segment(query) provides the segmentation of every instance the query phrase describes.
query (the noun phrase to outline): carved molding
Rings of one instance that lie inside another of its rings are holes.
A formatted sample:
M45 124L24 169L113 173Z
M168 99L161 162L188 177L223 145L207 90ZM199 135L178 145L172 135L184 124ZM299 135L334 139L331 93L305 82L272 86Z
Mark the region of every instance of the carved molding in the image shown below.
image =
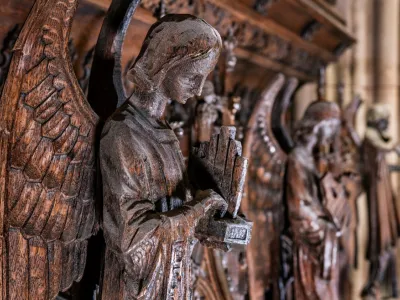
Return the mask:
M254 7L255 10L260 13L264 15L267 15L268 10L270 6L274 3L280 1L278 0L255 0Z
M313 38L316 32L321 28L321 24L315 20L313 20L307 24L303 29L301 33L301 35L304 40L311 41Z
M209 1L171 0L164 1L166 12L170 13L185 12L195 14L203 18L219 31L222 37L229 37L229 31L233 28L237 41L239 47L246 50L260 54L266 58L278 61L282 64L292 67L298 71L316 76L318 73L318 67L322 62L320 57L313 55L308 51L295 45L292 42L274 34L268 33L262 28L255 26L244 20L239 19L224 8ZM148 0L141 3L142 7L156 15L159 8L159 0Z
M163 12L168 13L187 13L196 15L203 18L220 32L223 37L228 36L229 30L233 30L238 43L235 53L239 58L249 61L264 68L283 73L288 76L294 76L303 81L314 80L318 73L318 67L331 61L336 60L338 55L354 41L342 25L339 29L344 44L336 50L331 51L304 39L298 34L264 16L252 8L239 1L221 0L202 0L198 1L188 0L163 0ZM153 24L160 13L160 0L143 0L134 17L147 24ZM314 13L318 16L318 22L323 17L322 25L335 28L337 22L330 21L325 12L321 18L320 11ZM92 3L105 10L109 8L110 0L86 0L86 2ZM309 4L304 4L310 10Z

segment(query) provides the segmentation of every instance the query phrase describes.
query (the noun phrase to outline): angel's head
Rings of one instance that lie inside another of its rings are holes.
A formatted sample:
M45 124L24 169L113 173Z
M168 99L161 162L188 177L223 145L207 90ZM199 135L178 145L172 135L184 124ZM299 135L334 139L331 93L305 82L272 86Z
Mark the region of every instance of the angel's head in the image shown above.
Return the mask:
M216 65L222 46L222 41L218 32L210 25L201 19L190 15L167 15L161 19L150 28L137 59L128 72L128 78L134 82L137 90L146 93L158 92L173 100L184 103L190 98L196 95L200 96L205 81L208 75Z
M324 145L331 145L339 135L341 122L339 106L335 102L321 101L315 101L309 105L302 119L297 125L295 133L295 142L298 143L309 144L313 146Z
M391 140L389 134L388 130L389 126L390 111L390 107L386 104L382 103L377 103L370 107L367 112L367 127L377 131L384 142L387 142Z

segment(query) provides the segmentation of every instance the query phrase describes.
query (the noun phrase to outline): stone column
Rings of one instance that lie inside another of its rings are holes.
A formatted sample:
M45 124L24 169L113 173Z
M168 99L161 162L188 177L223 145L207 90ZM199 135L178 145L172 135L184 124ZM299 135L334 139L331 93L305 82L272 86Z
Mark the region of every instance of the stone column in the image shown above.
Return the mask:
M303 116L306 109L310 103L317 99L317 84L315 83L304 83L306 84L302 85L296 93L294 99L294 111L293 120L296 121L300 120Z
M399 25L400 0L386 0L384 1L376 0L377 21L376 42L376 81L375 98L376 102L387 103L391 109L390 132L393 138L397 140L399 139L399 89Z
M384 1L376 0L376 6L377 17L376 46L376 85L375 98L376 102L387 103L390 107L391 116L390 117L390 133L393 139L397 141L400 141L399 130L400 122L399 113L399 28L400 0L386 0ZM397 199L397 206L399 209L399 188L400 186L398 182L400 177L397 172L392 175L392 187ZM393 153L387 156L389 163L398 164L399 160L396 154ZM397 273L400 274L400 267L399 263L400 253L400 247L397 247Z
M326 69L326 78L325 91L326 91L325 95L325 99L329 101L336 102L337 100L337 92L339 83L339 64L340 63L336 62L328 65Z

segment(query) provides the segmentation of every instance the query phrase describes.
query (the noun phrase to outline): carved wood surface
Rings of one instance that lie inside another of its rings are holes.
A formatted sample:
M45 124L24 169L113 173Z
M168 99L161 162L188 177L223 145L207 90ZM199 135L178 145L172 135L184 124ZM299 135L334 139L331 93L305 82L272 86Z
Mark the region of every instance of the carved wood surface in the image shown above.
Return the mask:
M74 75L68 54L68 39L77 1L60 0L55 4L51 1L37 1L16 42L12 61L0 104L1 124L1 197L0 201L2 214L1 229L3 255L2 266L3 273L2 299L53 299L60 290L65 290L82 277L86 258L87 238L91 236L95 230L94 193L94 139L97 117L88 105Z
M315 101L307 108L303 118L297 125L294 135L295 146L288 156L287 171L285 179L286 188L284 201L286 205L290 231L293 238L293 259L294 291L295 299L339 299L339 270L338 257L339 237L342 231L348 226L350 210L341 184L335 178L336 174L332 167L337 166L339 160L338 149L334 148L335 142L340 132L340 109L335 103L324 101Z
M301 79L309 80L317 77L318 65L337 59L335 51L339 48L343 50L355 42L341 26L339 39L334 38L337 44L325 46L324 37L318 46L303 39L293 30L289 30L285 27L259 14L249 7L239 2L234 2L223 0L211 0L204 3L181 0L179 1L164 1L167 13L183 12L195 14L203 18L215 27L224 36L228 35L228 28L233 27L238 38L238 44L240 49L236 52L239 57L264 66L268 68L273 68L292 76L296 74ZM152 24L155 20L153 16L158 9L159 1L149 0L142 3L143 9L139 9L136 18L147 24ZM111 0L86 0L105 9L109 6ZM324 26L332 26L326 14L320 19ZM318 34L322 37L330 34L328 29ZM316 9L305 5L307 13Z
M353 41L333 11L322 9L317 0L258 1L258 13L248 1L208 0L203 1L165 0L163 9L168 13L184 12L203 17L220 32L226 44L233 38L225 58L238 58L236 72L225 76L221 90L229 103L229 123L240 125L238 132L231 128L222 127L221 132L196 149L189 170L196 170L190 184L184 179L187 175L179 145L184 145L184 154L189 156L190 141L187 131L177 123L166 125L160 117L168 99L178 95L151 95L146 92L147 81L135 81L138 89L108 124L134 122L132 132L113 128L111 140L104 139L103 153L114 152L102 160L108 202L104 205L107 248L103 291L103 299L154 297L159 294L172 299L188 298L194 281L198 299L245 299L249 295L255 299L291 297L292 293L292 251L299 248L284 233L283 180L287 155L294 145L282 119L299 80L278 75L257 101L253 101L274 73L279 71L304 81L315 78L319 66L332 60ZM81 279L86 261L87 239L98 230L94 206L97 117L87 102L83 93L91 70L91 104L104 120L127 99L124 87L131 91L132 83L127 83L137 63L146 74L150 63L138 64L148 52L138 53L146 31L159 14L160 0L143 0L130 27L129 22L138 1L115 0L101 31L92 70L91 51L110 0L87 0L80 6L72 34L76 41L76 54L71 61L67 50L73 16L78 7L76 0L37 0L17 43L9 75L0 104L0 186L2 211L0 243L5 259L1 262L3 299L51 299ZM227 250L249 243L251 231L255 237L247 250L242 247L228 254L206 247L201 251L203 258L192 275L190 258L195 239L212 248ZM337 196L330 194L330 201L322 201L337 227L345 227L349 218L335 200ZM112 227L112 220L121 219L121 215L130 215L122 243L132 243L123 250L114 244L121 240L114 235L121 226ZM189 70L180 66L163 69L159 78L179 78ZM163 56L178 61L176 48L161 43L162 54L152 61L156 66ZM133 179L121 187L127 206L116 209L108 199L121 199L115 192L129 175ZM352 152L348 166L354 163L354 145L359 142L349 124L346 137ZM289 17L295 8L302 12L293 24L275 13L286 7ZM337 195L342 187L334 178L326 177L322 183L328 195L335 186ZM165 80L169 86L162 91L183 93L185 88L178 80ZM204 74L212 70L195 64L195 86L205 80ZM126 189L147 181L152 182L151 187L141 189L140 198ZM232 102L238 94L244 95L236 121ZM12 5L18 7L21 20L30 0L19 0ZM244 187L245 195L242 210L255 226L244 218L239 209ZM243 137L243 128L247 128L243 153L237 139ZM72 64L84 66L78 73L79 83L73 73ZM142 144L141 135L148 144L136 152L135 147ZM147 101L155 100L164 102L149 107ZM196 189L211 189L215 191L194 193ZM249 162L248 183L243 184ZM134 140L124 149L134 131ZM122 55L125 33L128 37ZM214 210L220 210L216 217L211 215ZM90 28L84 38L83 28ZM210 138L211 129L202 140ZM241 91L236 82L248 91ZM339 30L332 36L331 28ZM158 224L153 231L153 222Z
M251 158L246 189L246 197L243 203L243 211L254 223L253 238L246 251L249 271L249 281L250 295L252 299L263 299L267 295L273 299L278 299L283 291L279 291L279 275L281 263L280 258L280 238L284 225L284 208L282 200L283 194L283 178L285 166L286 155L281 149L273 133L271 124L273 105L285 81L285 77L281 74L274 78L269 87L264 91L252 112L245 135L244 150L245 155Z

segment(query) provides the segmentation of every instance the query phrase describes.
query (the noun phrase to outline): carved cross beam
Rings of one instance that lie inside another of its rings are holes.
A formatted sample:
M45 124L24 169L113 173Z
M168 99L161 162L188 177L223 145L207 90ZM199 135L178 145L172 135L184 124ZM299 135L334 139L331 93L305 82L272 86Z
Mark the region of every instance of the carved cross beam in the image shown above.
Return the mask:
M340 34L342 40L335 49L328 49L310 40L301 36L301 28L298 33L282 25L256 11L253 7L246 5L244 1L214 0L197 1L181 0L174 1L166 0L162 2L166 13L187 13L196 15L203 18L219 31L222 37L228 36L229 31L233 29L239 45L234 51L238 58L246 60L267 69L293 76L303 81L314 80L318 74L318 66L326 64L337 59L337 55L352 44L354 40L345 30L345 26L339 22L331 20L325 10L318 9L309 1L301 1L301 3L289 3L293 5L301 5L305 12L311 11L317 23L329 29L334 26ZM160 0L144 0L134 17L147 24L154 24L160 6ZM85 0L106 10L109 6L111 0Z

